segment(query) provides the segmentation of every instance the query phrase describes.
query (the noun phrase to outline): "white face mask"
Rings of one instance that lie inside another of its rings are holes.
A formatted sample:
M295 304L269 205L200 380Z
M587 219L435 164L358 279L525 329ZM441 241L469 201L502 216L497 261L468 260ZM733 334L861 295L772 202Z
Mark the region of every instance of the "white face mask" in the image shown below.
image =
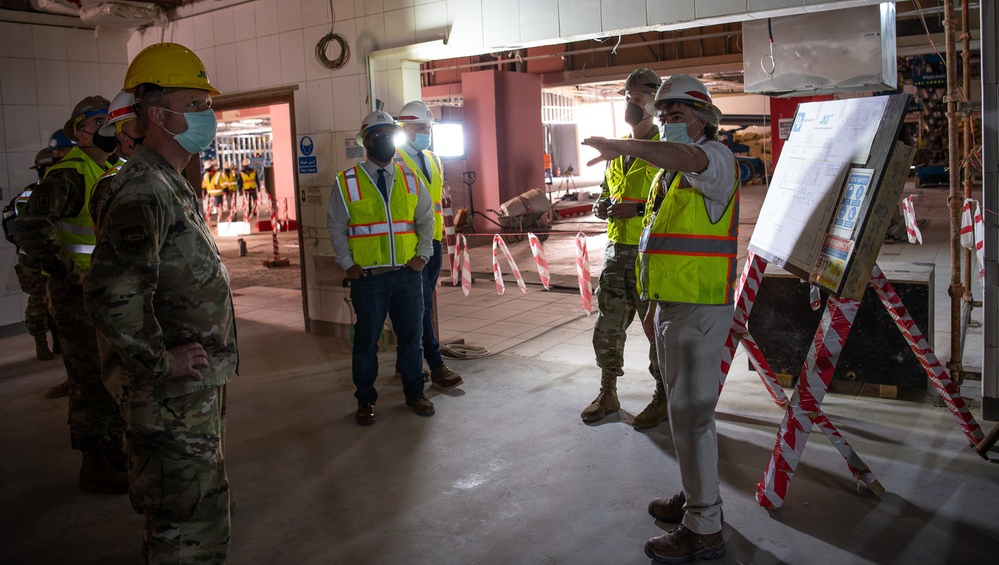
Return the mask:
M660 140L681 143L691 143L694 141L687 135L689 123L666 123L664 124L660 124Z

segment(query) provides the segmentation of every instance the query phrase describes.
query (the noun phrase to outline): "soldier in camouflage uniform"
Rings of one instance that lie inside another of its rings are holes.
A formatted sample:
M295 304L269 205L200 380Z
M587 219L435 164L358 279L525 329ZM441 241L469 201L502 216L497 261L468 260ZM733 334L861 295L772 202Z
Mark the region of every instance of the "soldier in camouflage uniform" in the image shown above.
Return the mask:
M109 121L100 129L95 137L95 143L111 151L115 151L119 159L117 163L109 168L99 179L91 197L89 209L95 228L99 231L101 222L101 218L98 213L102 208L109 189L116 175L120 170L126 159L131 158L137 145L142 143L142 137L134 109L134 94L121 91L112 101L109 110Z
M25 324L36 345L36 359L41 360L52 360L58 351L57 331L49 310L47 290L47 281L41 269L19 248L17 252L18 261L15 268L20 287L28 296L25 312ZM48 168L63 157L74 146L60 131L58 136L53 135L48 146L37 153L32 169L36 170L39 183L43 178ZM10 242L14 244L13 224L17 215L24 213L29 198L37 182L28 186L14 199L12 211L14 215L8 218L8 208L4 208L4 234ZM68 395L68 383L65 381L46 390L45 394L46 398L54 398ZM47 334L51 330L53 334L53 350L48 349Z
M102 383L94 324L84 308L81 278L89 268L94 239L94 232L88 209L88 202L97 179L105 171L108 154L94 145L93 136L107 120L108 101L101 96L91 96L77 104L63 130L68 138L75 138L78 143L59 161L50 167L31 195L23 212L14 223L15 238L19 246L48 276L48 291L54 318L58 331L69 384L69 420L71 431L72 447L84 454L78 483L81 490L118 494L126 492L127 486L123 448L124 425L118 407Z
M126 73L125 90L134 93L137 117L147 136L116 176L98 216L102 218L92 268L84 280L88 308L94 316L98 330L103 374L106 385L119 402L128 425L127 448L130 460L130 499L135 510L145 516L144 554L148 563L224 563L230 542L230 496L222 446L224 413L224 387L235 374L238 362L234 316L228 274L202 215L197 192L181 174L188 161L212 142L217 128L210 95L216 94L198 57L185 47L170 42L148 46L135 57Z
M642 227L644 208L654 176L659 169L640 159L622 155L608 164L600 198L594 203L593 212L597 217L608 220L608 241L605 252L605 264L596 289L598 308L592 340L597 363L601 370L601 389L596 399L581 412L581 418L587 422L597 421L620 409L616 391L616 379L623 374L623 360L627 329L637 314L643 320L649 304L638 295L635 266ZM633 128L630 138L658 140L658 129L652 117L644 108L652 100L662 80L648 68L640 68L628 75L622 94L627 102L625 120ZM660 373L655 346L653 341L649 346L650 372L657 382L652 402L631 422L634 428L640 430L649 429L656 426L667 418L666 396Z

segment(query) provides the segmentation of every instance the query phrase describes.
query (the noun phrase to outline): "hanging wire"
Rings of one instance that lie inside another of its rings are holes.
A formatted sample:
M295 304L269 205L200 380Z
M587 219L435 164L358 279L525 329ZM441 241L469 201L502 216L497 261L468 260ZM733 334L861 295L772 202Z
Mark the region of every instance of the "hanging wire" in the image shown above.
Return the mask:
M771 20L769 17L767 21L769 41L769 55L763 55L761 58L760 64L763 71L772 79L776 66L773 51L773 37ZM771 69L767 70L768 62Z
M335 12L332 1L330 0L329 4L332 18L330 32L320 39L316 46L315 52L317 61L326 68L331 69L340 69L346 66L349 61L351 53L348 42L344 35L332 32L335 24ZM331 60L327 57L326 52L328 47L331 42L336 42L340 49L340 55L336 58Z

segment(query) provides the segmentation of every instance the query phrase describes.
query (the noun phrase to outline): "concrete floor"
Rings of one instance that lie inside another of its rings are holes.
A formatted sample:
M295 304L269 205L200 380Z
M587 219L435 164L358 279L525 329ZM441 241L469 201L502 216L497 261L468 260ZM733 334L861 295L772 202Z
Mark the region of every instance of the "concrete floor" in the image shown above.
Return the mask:
M649 562L641 550L646 539L665 531L645 511L651 497L672 495L680 485L668 424L642 434L627 425L649 400L654 385L645 370L645 345L637 327L632 328L620 390L623 411L595 425L582 424L577 414L596 394L598 376L589 342L592 319L583 315L575 292L519 292L511 281L504 296L496 296L492 281L480 275L470 298L448 285L439 289L442 338L461 337L496 354L485 358L448 362L467 382L449 393L427 389L438 410L433 418L420 418L404 406L400 382L391 376L392 354L384 353L377 424L365 429L354 424L349 349L336 339L303 333L300 293L257 286L236 291L242 371L230 388L226 457L236 500L230 564L548 563L627 564ZM783 417L740 352L718 403L718 422L727 555L716 563L994 563L999 546L995 509L999 499L999 468L972 453L954 418L932 390L912 400L890 400L829 393L823 409L888 490L880 499L855 482L839 454L821 434L812 434L781 511L764 510L753 499ZM132 512L126 497L83 494L75 488L80 455L69 450L64 400L43 400L40 391L64 378L61 363L35 361L29 335L0 338L0 431L0 564L85 564L138 563L142 518ZM922 191L916 213L929 221L922 246L886 244L883 260L937 262L937 355L947 359L946 285L949 280L943 191ZM961 390L980 416L980 382L967 382ZM751 194L763 187L745 188L743 224L754 222ZM981 347L981 335L970 335L969 352ZM591 243L591 259L603 253Z

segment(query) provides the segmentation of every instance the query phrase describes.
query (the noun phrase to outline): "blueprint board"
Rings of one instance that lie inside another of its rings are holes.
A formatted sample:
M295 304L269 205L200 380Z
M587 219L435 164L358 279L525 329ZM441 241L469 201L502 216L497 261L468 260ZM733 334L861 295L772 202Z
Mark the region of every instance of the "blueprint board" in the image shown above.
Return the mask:
M870 240L884 234L863 235L867 225L888 229L882 217L871 223L871 213L883 214L883 206L872 206L877 199L897 199L902 187L894 184L878 194L895 147L904 112L905 94L813 102L799 105L790 134L774 173L748 249L768 262L800 276L839 296L862 239L866 239L863 247L865 255L871 252ZM874 266L866 255L861 262L868 268Z

